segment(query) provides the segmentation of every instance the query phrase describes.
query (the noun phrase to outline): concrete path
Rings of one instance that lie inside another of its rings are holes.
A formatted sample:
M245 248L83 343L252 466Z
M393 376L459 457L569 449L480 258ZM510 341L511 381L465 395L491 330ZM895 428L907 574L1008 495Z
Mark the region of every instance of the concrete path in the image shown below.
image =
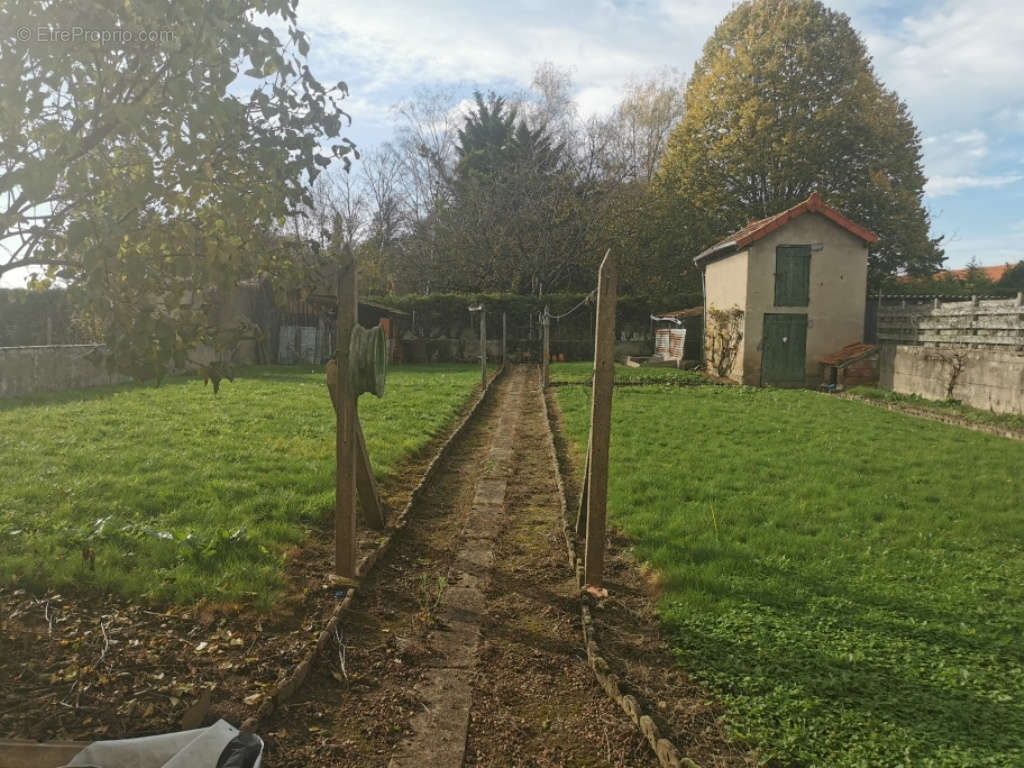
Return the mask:
M414 690L423 703L423 710L411 719L412 735L398 744L389 763L389 768L410 768L428 765L432 768L460 768L464 758L481 628L486 608L485 593L494 559L494 547L504 512L507 483L513 469L512 461L528 377L527 369L514 367L499 406L501 414L486 455L484 471L478 482L462 545L457 554L449 585L443 594L438 614L438 627L430 632L425 643L434 655L430 667Z

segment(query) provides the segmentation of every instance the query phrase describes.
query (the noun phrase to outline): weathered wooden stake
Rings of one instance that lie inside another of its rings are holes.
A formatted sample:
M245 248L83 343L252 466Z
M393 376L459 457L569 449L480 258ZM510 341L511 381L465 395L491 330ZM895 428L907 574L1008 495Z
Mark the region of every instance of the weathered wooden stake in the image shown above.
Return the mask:
M590 436L588 436L588 443L583 486L581 492L577 514L576 529L577 536L581 537L585 534L586 528L588 497L588 483L590 472Z
M507 312L502 312L502 336L501 359L503 365L507 364Z
M543 375L542 377L543 387L548 387L550 382L550 316L549 307L547 304L544 309L544 314L542 319L543 337L542 353L543 363Z
M587 499L586 535L584 569L586 587L599 592L602 578L605 546L609 451L614 370L615 319L617 297L617 271L609 249L606 253L599 269L597 296L597 310L591 420L585 492Z
M357 323L358 302L355 261L350 250L346 248L342 253L342 259L339 265L337 292L338 296L336 331L337 388L336 483L335 536L335 574L348 580L356 577L356 524L355 505L356 483L355 461L356 406L350 375L350 343L353 328Z
M361 507L367 524L376 530L383 530L386 526L384 510L373 474L369 457L357 412L355 420L356 483Z
M358 408L356 404L354 423L355 429L356 486L360 503L367 524L377 530L382 530L386 525L384 507L381 501L374 477L358 415ZM338 401L337 385L338 377L338 368L335 360L330 360L325 368L328 387L334 409L337 413Z
M481 367L482 387L486 389L487 379L487 361L486 338L486 310L481 304L480 345Z

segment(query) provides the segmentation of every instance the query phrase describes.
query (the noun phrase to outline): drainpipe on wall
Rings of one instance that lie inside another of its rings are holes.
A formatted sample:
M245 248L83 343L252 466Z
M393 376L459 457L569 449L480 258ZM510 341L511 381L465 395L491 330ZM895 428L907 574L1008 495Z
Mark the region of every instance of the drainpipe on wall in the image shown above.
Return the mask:
M701 364L702 368L706 368L706 351L705 342L707 330L707 315L708 311L706 293L706 271L702 266L701 271L702 295L702 319L703 323L702 328L702 336L700 340L701 348Z

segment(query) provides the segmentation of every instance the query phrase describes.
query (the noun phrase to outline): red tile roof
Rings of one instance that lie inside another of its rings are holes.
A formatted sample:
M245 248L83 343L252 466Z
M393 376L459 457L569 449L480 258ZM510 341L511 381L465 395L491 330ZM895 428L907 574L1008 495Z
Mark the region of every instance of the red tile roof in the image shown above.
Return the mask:
M977 269L994 282L998 282L1006 272L1013 268L1014 264L1008 264L993 266L979 266ZM938 272L934 277L938 279L948 276L958 280L966 280L969 275L969 268L960 268L962 269L946 270Z
M808 199L788 209L769 217L752 222L718 243L705 250L693 260L698 263L714 255L724 255L743 248L773 232L800 215L810 212L821 214L839 226L868 243L878 242L878 235L846 218L836 210L823 202L818 193L813 193Z
M825 365L841 366L860 359L870 354L875 351L876 345L864 343L855 343L846 346L839 351L824 358L820 362Z

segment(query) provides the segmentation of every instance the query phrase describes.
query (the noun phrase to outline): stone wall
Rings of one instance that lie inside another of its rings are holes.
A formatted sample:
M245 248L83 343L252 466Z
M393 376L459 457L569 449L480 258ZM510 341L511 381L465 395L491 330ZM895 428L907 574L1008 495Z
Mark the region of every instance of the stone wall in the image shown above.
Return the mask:
M883 344L879 356L879 384L881 388L904 394L916 394L929 399L942 400L946 398L948 386L955 367L960 366L953 391L953 398L971 406L1002 413L1024 413L1024 352L906 345Z
M103 365L92 362L87 356L102 345L56 345L52 346L17 347L0 347L0 398L9 398L44 392L61 391L72 388L97 386L126 382L127 378L108 374Z

